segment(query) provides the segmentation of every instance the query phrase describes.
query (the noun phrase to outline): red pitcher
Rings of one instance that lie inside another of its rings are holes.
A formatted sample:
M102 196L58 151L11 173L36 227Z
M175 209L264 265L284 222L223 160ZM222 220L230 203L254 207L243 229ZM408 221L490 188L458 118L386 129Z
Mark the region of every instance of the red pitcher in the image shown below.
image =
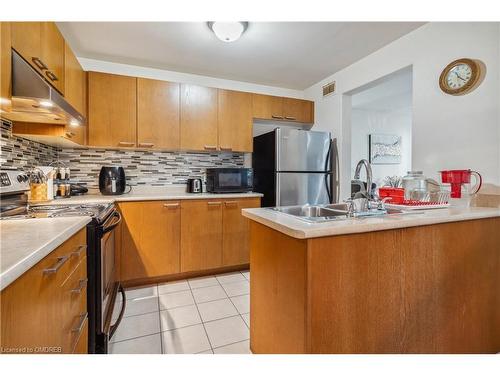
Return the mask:
M476 194L480 190L482 183L482 177L478 172L470 170L448 170L440 171L441 175L442 182L451 184L451 198L461 198L461 189L462 185L470 183L471 175L475 176L476 181L475 185L471 189L470 195Z

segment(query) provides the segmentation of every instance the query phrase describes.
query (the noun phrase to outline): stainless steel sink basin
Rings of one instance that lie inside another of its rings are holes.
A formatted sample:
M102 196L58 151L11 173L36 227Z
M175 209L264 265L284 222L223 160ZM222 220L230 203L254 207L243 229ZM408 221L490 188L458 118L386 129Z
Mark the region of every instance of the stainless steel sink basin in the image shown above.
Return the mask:
M312 222L318 222L345 219L349 218L348 217L347 205L341 205L338 207L332 208L325 206L320 206L304 205L302 206L298 206L276 207L270 209L286 214L291 215L305 221Z
M275 211L290 215L307 222L314 223L339 220L344 220L350 218L348 210L348 204L344 203L335 203L337 204L321 205L314 205L292 206L279 207L269 208ZM411 212L388 208L385 210L377 210L375 209L364 212L355 213L353 217L362 219L363 218L376 217L388 215L403 214L408 214Z

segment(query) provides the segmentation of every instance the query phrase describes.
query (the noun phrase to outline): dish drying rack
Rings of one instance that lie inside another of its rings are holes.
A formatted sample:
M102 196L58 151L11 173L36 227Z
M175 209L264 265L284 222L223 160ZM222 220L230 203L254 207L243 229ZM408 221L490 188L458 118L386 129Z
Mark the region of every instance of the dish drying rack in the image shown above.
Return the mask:
M389 208L408 210L429 209L442 208L446 208L450 206L449 202L450 198L450 191L439 190L441 191L436 191L428 192L420 199L403 199L400 195L396 196L392 196L390 192L386 195L380 198L389 198L385 205ZM391 203L390 200L393 199L398 203ZM397 189L387 189L390 191L392 190L393 192Z

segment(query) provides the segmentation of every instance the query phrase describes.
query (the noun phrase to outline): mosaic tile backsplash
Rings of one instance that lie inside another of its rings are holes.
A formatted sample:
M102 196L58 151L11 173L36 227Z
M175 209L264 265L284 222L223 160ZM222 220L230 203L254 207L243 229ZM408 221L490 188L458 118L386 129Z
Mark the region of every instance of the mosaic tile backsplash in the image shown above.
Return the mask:
M169 152L146 150L114 150L87 148L60 149L34 142L12 135L10 123L2 119L1 130L1 152L0 161L2 169L24 169L31 166L46 165L58 160L63 162L70 167L72 182L84 183L89 187L97 187L100 168L105 165L119 165L124 167L129 185L139 185L162 186L176 184L185 184L188 177L200 177L204 178L206 167L244 167L244 153L213 153Z
M12 169L23 170L33 166L47 165L56 160L57 160L58 150L54 147L42 144L12 135L11 127L12 127L11 123L2 119L1 121L0 156L0 165L2 169Z
M72 180L86 184L90 187L98 186L98 176L101 167L105 165L117 165L124 167L127 181L130 185L140 185L161 186L175 184L185 184L188 177L204 177L206 167L242 167L244 163L243 154L235 153L215 153L211 154L203 153L146 151L91 149L63 149L58 152L59 159L70 167Z

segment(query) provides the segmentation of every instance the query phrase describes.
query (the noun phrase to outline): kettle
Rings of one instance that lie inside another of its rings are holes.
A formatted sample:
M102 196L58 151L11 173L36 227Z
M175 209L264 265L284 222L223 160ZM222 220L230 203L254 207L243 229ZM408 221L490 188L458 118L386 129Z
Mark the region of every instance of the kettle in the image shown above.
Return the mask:
M187 181L187 192L190 193L202 193L202 182L201 178L189 178Z
M99 188L100 192L104 195L120 195L124 193L126 184L126 180L125 173L123 167L119 166L103 166L100 171L99 178Z

